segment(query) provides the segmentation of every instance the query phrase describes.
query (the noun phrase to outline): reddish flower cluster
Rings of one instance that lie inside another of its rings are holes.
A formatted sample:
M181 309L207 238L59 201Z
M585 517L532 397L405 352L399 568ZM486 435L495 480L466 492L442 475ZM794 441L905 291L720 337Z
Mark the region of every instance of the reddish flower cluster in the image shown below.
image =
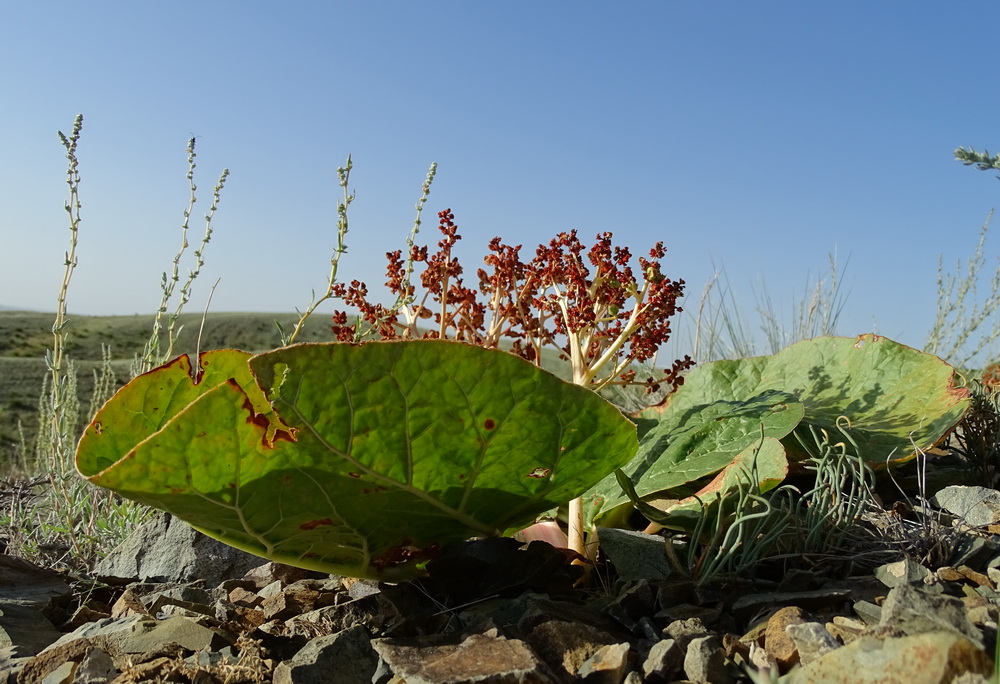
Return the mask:
M555 347L572 364L575 382L597 388L611 382L647 385L647 391L655 391L662 384L677 386L681 381L680 373L694 364L689 357L674 362L661 377L636 380L634 371L626 370L632 362L648 361L671 335L670 318L681 310L675 302L683 291L683 281L666 279L659 264L666 251L660 242L649 251L649 258L638 257L642 279L637 279L631 267L632 255L626 247L613 247L611 232L602 233L587 251L574 231L559 234L546 245L539 246L533 259L526 263L520 258L521 245L511 246L494 237L484 260L487 269L478 269L479 291L464 286L461 266L451 250L460 237L450 209L439 213L439 228L443 236L434 255L425 247L412 246L405 262L400 251L388 252L387 288L398 298L392 308L368 302L366 285L355 280L348 288L337 284L332 294L359 311L359 319L351 325L345 312L335 311L333 331L339 341L356 341L374 333L383 339L418 337L451 338L486 347L498 347L502 338L510 341L512 352L539 364L543 346ZM420 280L423 292L418 301L410 276L416 263L425 264ZM417 322L427 325L433 319L434 329L421 333Z

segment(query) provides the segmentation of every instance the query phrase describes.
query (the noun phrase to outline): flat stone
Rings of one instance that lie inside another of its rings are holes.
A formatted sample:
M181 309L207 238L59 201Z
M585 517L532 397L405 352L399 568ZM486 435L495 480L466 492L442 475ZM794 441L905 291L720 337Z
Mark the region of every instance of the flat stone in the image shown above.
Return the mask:
M492 638L480 635L473 635L456 645L444 645L421 647L409 645L404 640L378 639L371 643L394 674L409 684L456 684L463 683L486 684L553 684L558 680L525 642L514 639Z
M792 671L781 681L785 684L811 684L819 682L826 684L950 684L955 676L967 673L989 675L992 669L992 660L984 651L968 640L953 632L930 632L922 634L882 640L867 636L860 637L851 643L826 654L810 663Z
M665 540L663 536L646 534L637 531L609 528L598 528L598 536L601 548L613 565L621 580L630 581L643 579L660 580L668 578L672 571L665 550Z
M165 644L176 644L187 650L196 651L204 649L216 650L230 644L227 640L217 632L189 618L182 616L175 616L159 622L151 630L130 636L124 640L121 647L123 652L133 654L146 653Z
M40 611L26 605L7 603L0 603L0 648L12 647L15 657L34 656L60 638L62 634Z

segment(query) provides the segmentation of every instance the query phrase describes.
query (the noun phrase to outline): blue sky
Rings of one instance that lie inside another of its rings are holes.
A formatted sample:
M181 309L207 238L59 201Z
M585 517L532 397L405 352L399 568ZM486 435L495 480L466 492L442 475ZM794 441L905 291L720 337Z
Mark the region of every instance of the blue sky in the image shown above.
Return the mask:
M990 2L523 2L179 2L7 3L0 26L0 73L4 91L0 151L0 305L53 310L66 246L64 159L56 131L68 131L77 112L85 115L81 157L83 220L69 310L83 314L149 313L159 302L159 279L176 251L186 197L185 141L197 135L200 196L205 201L223 166L231 171L190 311L202 310L212 281L221 278L211 306L216 311L288 311L308 304L311 290L323 290L335 237L336 167L353 154L350 249L341 274L382 286L385 251L403 244L429 163L439 163L422 236L435 242L434 214L451 206L464 238L460 255L473 273L491 236L532 246L572 227L588 240L605 229L638 254L660 239L668 248L664 272L687 282L692 306L715 269L724 266L728 281L749 314L763 286L781 313L827 268L827 254L837 250L849 294L838 332L851 335L873 330L920 347L934 316L938 255L951 267L969 254L1000 191L995 175L963 167L951 158L958 145L1000 150L1000 97L991 40L1000 24L1000 5ZM991 269L1000 235L987 242Z

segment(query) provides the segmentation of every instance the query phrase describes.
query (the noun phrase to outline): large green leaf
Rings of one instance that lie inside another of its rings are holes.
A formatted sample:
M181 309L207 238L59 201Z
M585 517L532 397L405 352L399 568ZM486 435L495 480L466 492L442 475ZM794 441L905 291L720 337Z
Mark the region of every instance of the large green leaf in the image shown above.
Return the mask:
M685 404L682 411L674 401L642 411L638 418L640 440L638 454L622 471L632 481L638 497L659 496L723 470L741 454L754 447L764 437L777 440L789 435L804 417L804 406L788 394L773 389L745 399L713 400L707 397L705 403ZM603 518L613 511L612 518L626 516L629 499L612 473L585 494L585 512L588 522ZM688 380L673 396L678 396L688 388ZM604 519L602 525L617 522Z
M574 497L634 456L637 442L634 425L594 392L565 382L507 353L440 340L359 344L299 344L252 357L237 351L202 356L203 376L194 384L186 358L134 379L99 412L78 447L77 467L86 478L125 496L171 512L212 537L259 555L299 566L360 577L398 579L410 576L441 546L473 536L493 534L530 523L537 515ZM259 399L266 395L277 416Z
M697 367L686 376L684 384L663 403L639 413L640 445L638 455L624 470L640 498L677 498L678 488L721 470L763 433L781 440L790 458L798 460L808 456L790 432L800 422L838 436L845 429L867 461L876 467L909 459L940 441L964 414L968 405L968 391L954 385L954 369L936 356L921 352L871 333L855 338L822 337L793 344L775 355L714 362ZM608 476L586 494L588 520L601 519L602 524L621 524L628 499L613 476ZM783 397L773 408L787 407L787 412L768 411L771 399Z

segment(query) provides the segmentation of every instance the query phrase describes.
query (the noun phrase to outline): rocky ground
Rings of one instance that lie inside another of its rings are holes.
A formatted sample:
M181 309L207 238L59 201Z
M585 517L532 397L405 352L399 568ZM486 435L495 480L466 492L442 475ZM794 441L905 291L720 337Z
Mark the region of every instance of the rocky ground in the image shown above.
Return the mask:
M690 682L828 682L985 682L992 673L1000 597L1000 541L992 534L1000 517L1000 492L961 486L937 502L965 526L952 529L953 552L948 565L932 570L905 558L853 577L819 567L789 571L776 580L730 580L700 587L670 569L660 537L606 530L601 541L610 561L596 569L587 588L575 588L581 569L544 541L523 545L511 539L482 540L453 548L430 565L427 579L394 586L330 576L263 561L210 539L167 515L159 516L139 530L86 578L50 571L14 557L0 555L0 681L36 684L107 682L249 682L330 683L589 682L595 684Z

